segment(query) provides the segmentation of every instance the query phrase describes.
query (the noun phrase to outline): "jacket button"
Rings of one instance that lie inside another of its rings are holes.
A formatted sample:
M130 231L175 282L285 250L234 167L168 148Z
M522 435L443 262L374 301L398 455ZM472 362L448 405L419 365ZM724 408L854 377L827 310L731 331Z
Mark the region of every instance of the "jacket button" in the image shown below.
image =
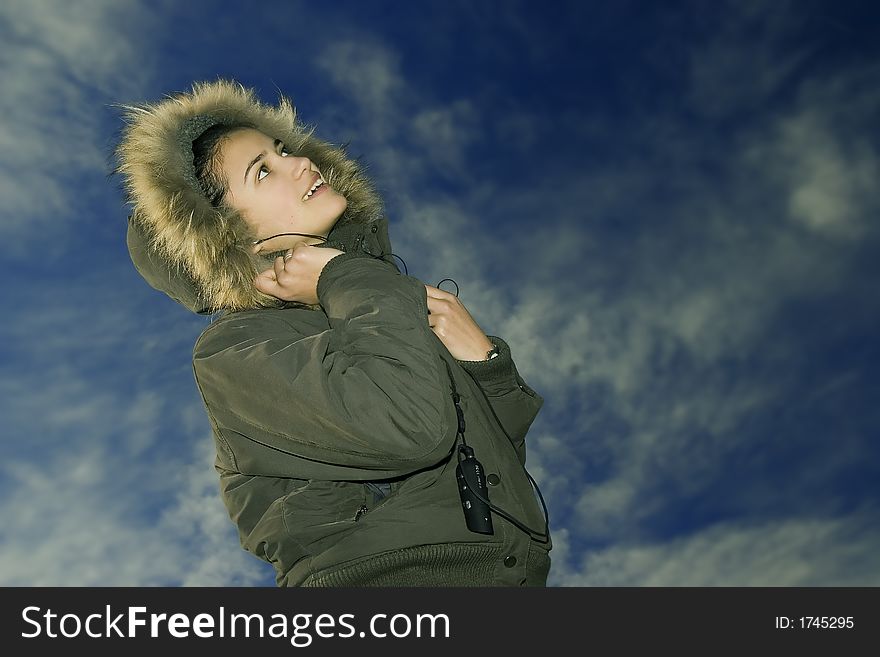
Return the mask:
M374 224L371 228L371 232L374 233L375 233L378 231L378 227L375 225Z
M497 485L500 481L500 477L496 474L492 473L487 476L487 483L493 486Z
M504 560L504 565L507 567L512 567L516 565L517 560L515 556L511 555L508 555Z

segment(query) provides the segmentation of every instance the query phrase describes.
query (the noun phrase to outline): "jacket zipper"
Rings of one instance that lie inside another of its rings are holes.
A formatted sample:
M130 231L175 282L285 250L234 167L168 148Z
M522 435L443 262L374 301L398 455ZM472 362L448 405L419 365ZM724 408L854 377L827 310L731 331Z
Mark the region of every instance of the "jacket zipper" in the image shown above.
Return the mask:
M354 518L354 521L358 521L361 516L366 513L367 513L368 509L366 505L362 504L360 508L358 510Z

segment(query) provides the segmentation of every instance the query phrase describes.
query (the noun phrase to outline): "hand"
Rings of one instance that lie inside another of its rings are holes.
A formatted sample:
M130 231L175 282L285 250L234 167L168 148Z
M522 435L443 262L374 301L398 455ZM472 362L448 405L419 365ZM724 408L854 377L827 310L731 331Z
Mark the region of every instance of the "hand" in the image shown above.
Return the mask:
M486 359L486 355L493 347L492 343L473 319L458 297L450 293L426 284L429 326L440 339L452 356L458 360L466 360L477 361Z
M254 284L259 291L286 301L294 301L313 305L318 303L317 292L317 283L324 266L333 258L345 252L329 247L318 247L299 243L284 255L276 258L273 267L262 272L255 278Z

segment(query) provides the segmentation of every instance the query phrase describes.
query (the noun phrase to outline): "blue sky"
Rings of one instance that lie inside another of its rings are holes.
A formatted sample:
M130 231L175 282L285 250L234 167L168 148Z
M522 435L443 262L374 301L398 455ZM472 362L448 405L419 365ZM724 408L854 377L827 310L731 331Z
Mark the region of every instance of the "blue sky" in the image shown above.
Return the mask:
M462 301L486 333L507 339L521 374L546 400L528 435L528 467L548 503L554 540L550 586L880 585L880 414L878 264L880 60L879 13L869 2L262 2L15 2L0 5L0 169L3 321L0 325L0 407L5 456L0 466L0 585L275 585L272 568L244 552L219 498L209 425L191 375L191 346L207 324L140 280L125 250L126 207L109 158L121 124L113 103L152 100L202 79L234 77L273 103L280 91L292 98L303 120L365 162L387 204L392 244L412 274L430 285L454 277Z

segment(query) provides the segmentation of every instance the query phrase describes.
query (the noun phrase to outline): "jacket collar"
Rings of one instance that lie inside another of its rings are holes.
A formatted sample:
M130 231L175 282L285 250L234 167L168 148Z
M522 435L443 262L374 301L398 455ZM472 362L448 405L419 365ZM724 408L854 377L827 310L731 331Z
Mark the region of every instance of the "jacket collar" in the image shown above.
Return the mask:
M200 295L193 279L182 269L170 266L167 260L159 256L151 247L139 223L129 217L127 237L127 245L132 260L138 272L154 288L163 292L182 305L199 314L212 314L205 299ZM372 221L364 223L350 221L343 223L337 223L328 235L328 241L317 246L335 248L348 253L359 250L373 256L391 256L391 246L388 234L388 218L382 215Z
M328 241L319 245L323 247L335 248L346 252L361 251L374 256L388 256L391 252L391 247L388 235L388 219L383 215L374 221L364 224L351 222L341 225L337 224L328 235Z

